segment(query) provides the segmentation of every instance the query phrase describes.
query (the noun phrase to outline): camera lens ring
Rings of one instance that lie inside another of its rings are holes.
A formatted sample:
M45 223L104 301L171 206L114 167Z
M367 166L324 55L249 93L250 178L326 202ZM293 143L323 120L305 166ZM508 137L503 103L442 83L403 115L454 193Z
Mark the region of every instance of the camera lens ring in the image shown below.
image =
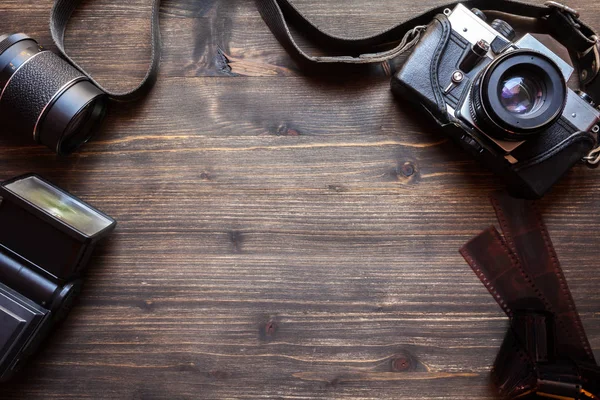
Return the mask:
M45 117L47 113L54 105L59 98L70 88L77 83L85 79L86 78L82 76L80 76L75 78L68 82L59 89L47 103L39 115L33 130L33 138L35 142L40 142L39 136L40 126L42 121Z
M31 41L37 45L35 46L30 46L25 50L34 49L39 50L34 53L27 53L25 56L19 55L18 60L12 58L6 63L6 67L0 70L0 84L4 78L6 81L0 87L0 101L2 100L4 95L10 84L15 76L18 76L18 72L37 57L47 52L40 49L36 42L32 39L28 38L24 38L24 39L16 41L8 48L1 53L0 54L0 58L5 55L3 54L12 47L20 42ZM7 74L7 78L3 76Z
M107 106L107 100L106 96L103 95L93 98L78 111L73 117L65 130L61 139L57 145L56 153L60 155L69 155L91 139L99 128L100 122L105 117Z
M0 56L7 50L19 42L27 40L35 42L37 44L34 39L23 33L12 33L8 34L4 34L0 35Z
M100 121L105 116L106 102L102 93L95 93L94 88L90 88L86 77L80 76L66 83L48 102L40 114L34 128L33 137L36 142L45 144L54 149L57 154L63 156L69 155L92 138ZM85 90L79 92L77 96L59 102L60 98L79 83L83 84ZM51 121L46 124L46 116L52 111ZM44 131L44 140L40 139L41 131Z
M64 156L69 155L91 139L96 132L105 115L109 97L89 80L79 79L59 96L55 100L49 107L47 111L40 121L38 141L52 149L59 155Z
M477 78L473 87L471 107L472 116L481 126L484 131L501 140L520 141L534 137L554 123L560 118L566 104L567 96L567 88L565 80L559 67L550 59L544 55L535 51L523 49L510 52L500 57L490 64ZM512 100L523 100L524 104L512 104L518 108L511 109Z

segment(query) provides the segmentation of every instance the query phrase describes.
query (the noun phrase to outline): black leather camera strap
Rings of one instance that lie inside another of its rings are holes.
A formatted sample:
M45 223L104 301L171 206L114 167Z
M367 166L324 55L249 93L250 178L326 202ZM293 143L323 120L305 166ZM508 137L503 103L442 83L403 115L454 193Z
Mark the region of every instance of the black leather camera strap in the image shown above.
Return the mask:
M447 8L456 6L459 2L453 2L430 10L410 20L398 24L372 36L360 38L344 38L329 34L314 24L297 8L288 0L255 0L259 10L274 34L290 54L299 60L314 64L334 64L339 63L356 64L377 63L391 59L410 49L418 41L420 33L435 15ZM578 61L582 83L588 93L597 93L600 99L600 78L596 80L600 66L600 45L597 37L592 29L579 20L578 15L574 10L556 3L545 6L541 6L509 0L469 0L462 2L465 6L501 12L544 21L544 28L571 51L574 60ZM64 38L69 19L81 0L56 0L51 14L50 28L53 39L60 52L68 60L114 100L121 101L133 100L144 95L156 81L161 55L161 43L159 23L160 0L152 0L151 27L151 60L146 74L138 86L126 92L114 92L107 90L69 56L64 45ZM325 50L334 51L337 55L317 56L310 55L299 46L291 33L289 23L294 24L321 47ZM391 43L397 43L392 49L379 50Z
M570 8L554 2L547 2L544 6L509 0L472 0L449 3L429 10L409 20L383 30L379 33L372 36L356 38L344 38L327 33L308 19L290 0L255 0L263 18L283 47L299 62L305 65L328 64L358 64L379 63L393 58L408 50L418 41L419 31L431 22L434 16L461 3L469 8L500 12L520 17L528 17L537 21L536 28L545 33L549 33L569 49L573 58L579 65L581 80L587 91L597 93L600 99L600 79L596 79L600 68L600 43L594 31L580 20L577 12ZM311 55L303 49L294 38L291 31L292 25L324 51L326 55ZM397 44L389 49L392 43Z
M66 59L77 68L102 90L110 96L110 98L116 101L129 101L137 99L145 95L151 88L155 82L158 74L161 54L161 40L159 24L159 16L160 0L152 0L151 25L151 58L149 66L145 76L137 87L125 92L113 92L106 89L70 57L68 55L64 46L64 38L68 22L73 12L82 0L56 0L51 13L50 28L53 39L58 49Z
M494 365L493 378L501 394L514 398L530 392L547 395L554 398L597 398L599 389L600 373L566 281L539 210L534 202L512 198L508 194L500 193L491 197L504 237L492 226L461 248L460 252L482 282L511 320L511 325Z

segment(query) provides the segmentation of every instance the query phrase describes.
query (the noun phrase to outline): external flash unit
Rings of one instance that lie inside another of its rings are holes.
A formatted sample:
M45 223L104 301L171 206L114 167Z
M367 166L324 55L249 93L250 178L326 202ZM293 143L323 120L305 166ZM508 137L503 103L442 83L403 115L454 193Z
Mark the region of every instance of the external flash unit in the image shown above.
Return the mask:
M29 174L3 182L0 186L0 382L8 380L19 368L27 358L33 354L54 325L65 317L81 287L81 275L87 264L97 242L115 229L116 221L77 198L36 175Z

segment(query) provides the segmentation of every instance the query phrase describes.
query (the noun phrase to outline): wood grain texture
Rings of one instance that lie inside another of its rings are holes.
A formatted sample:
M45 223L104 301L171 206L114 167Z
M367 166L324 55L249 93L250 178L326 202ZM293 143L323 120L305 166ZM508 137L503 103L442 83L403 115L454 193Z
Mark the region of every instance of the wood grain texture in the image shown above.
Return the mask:
M101 135L77 154L65 160L4 132L0 137L0 179L31 171L38 172L119 220L116 232L95 254L79 304L18 379L0 389L0 399L393 399L494 399L488 384L488 373L507 326L506 317L460 256L457 248L496 221L487 194L502 184L440 135L437 128L391 98L389 77L345 75L305 77L275 41L250 0L168 0L161 7L164 54L160 80L148 98L136 104L113 106ZM577 166L541 204L593 349L600 355L600 271L597 267L600 237L599 173ZM149 4L146 0L87 0L74 16L66 46L88 69L112 87L132 86L146 69ZM443 1L298 0L296 4L333 33L360 36L415 14ZM51 43L47 25L51 0L1 0L0 31L26 31L46 45ZM593 27L600 27L600 3L590 0L572 1Z

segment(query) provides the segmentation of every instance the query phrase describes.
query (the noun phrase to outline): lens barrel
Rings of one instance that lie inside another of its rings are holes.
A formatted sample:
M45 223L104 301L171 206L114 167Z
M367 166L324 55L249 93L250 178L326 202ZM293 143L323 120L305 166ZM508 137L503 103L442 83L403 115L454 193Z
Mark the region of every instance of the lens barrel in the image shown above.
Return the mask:
M68 155L91 138L99 126L105 114L108 101L107 95L95 85L82 73L59 56L42 48L36 41L24 34L0 35L0 121L12 131L21 134L32 135L35 141L45 145L60 155Z
M472 116L482 130L500 140L519 141L531 138L539 134L556 122L561 116L567 100L567 86L560 68L547 56L531 50L516 50L503 55L490 64L476 79L473 87L471 99L471 110Z

